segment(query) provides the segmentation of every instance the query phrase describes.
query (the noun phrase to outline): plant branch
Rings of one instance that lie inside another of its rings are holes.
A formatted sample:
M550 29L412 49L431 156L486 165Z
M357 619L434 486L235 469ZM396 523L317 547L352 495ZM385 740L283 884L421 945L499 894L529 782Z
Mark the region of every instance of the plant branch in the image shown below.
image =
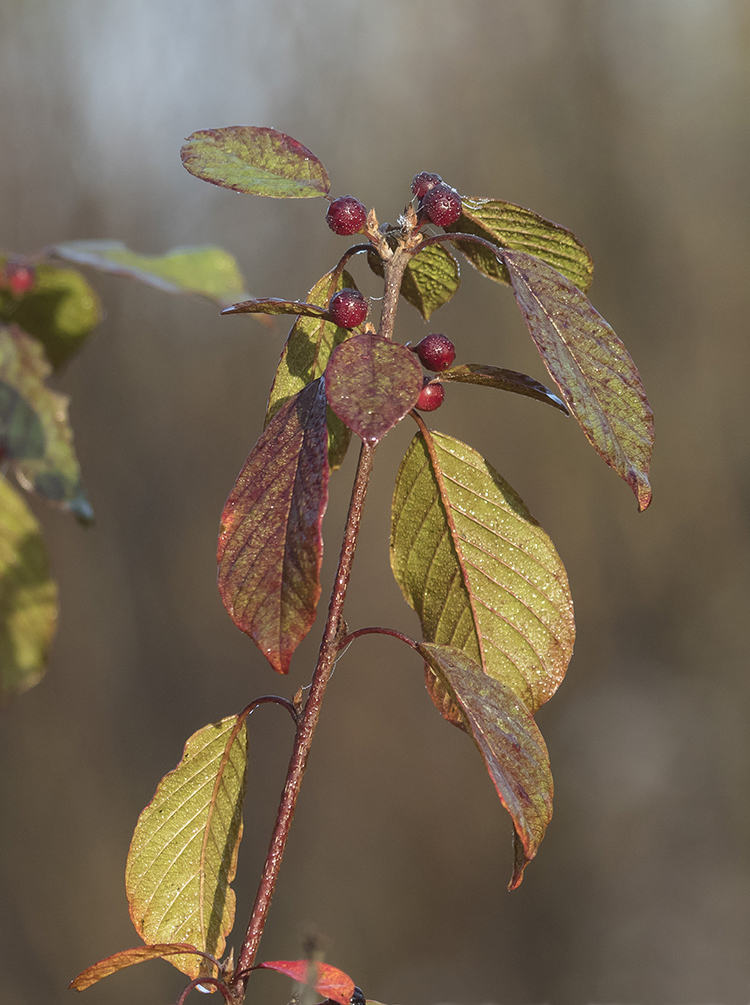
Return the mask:
M339 629L354 556L367 488L373 465L374 445L363 443L361 450L347 518L337 572L332 591L324 633L308 697L299 723L274 829L250 920L240 953L233 986L241 985L243 995L255 959L275 887L320 711L322 701L339 647Z
M402 641L415 650L418 648L418 644L413 640L402 633L395 630L381 627L367 627L351 632L339 641L339 649L342 650L358 637L369 634L380 634L392 636Z
M384 273L384 296L378 335L384 338L391 339L393 331L403 275L406 268L413 255L407 248L401 246L395 250L391 258L383 261Z

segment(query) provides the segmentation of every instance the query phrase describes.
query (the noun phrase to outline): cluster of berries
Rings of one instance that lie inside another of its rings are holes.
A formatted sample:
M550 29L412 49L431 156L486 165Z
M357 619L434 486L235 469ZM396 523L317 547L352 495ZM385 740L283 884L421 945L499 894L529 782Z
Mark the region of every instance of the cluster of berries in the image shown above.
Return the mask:
M411 190L418 200L418 210L423 212L430 221L437 226L446 227L456 222L462 216L462 202L461 197L457 190L444 182L440 175L427 172L421 172L414 177L411 184Z
M438 226L445 227L455 223L462 215L462 204L461 197L457 190L444 182L440 175L422 171L414 177L411 184L411 189L418 202L418 211L423 213L430 222ZM329 205L326 216L327 223L333 232L341 236L350 236L360 232L364 229L367 219L367 208L357 199L349 194L333 200Z
M432 333L423 338L412 350L418 357L425 369L438 373L449 368L456 358L455 346L444 334ZM445 397L443 384L428 377L425 377L424 384L415 407L423 411L434 411L442 405Z
M418 212L435 225L445 227L455 223L462 215L462 200L457 190L443 182L439 175L422 171L412 179L411 189L418 202ZM350 194L333 200L330 204L326 216L327 223L333 232L341 236L349 236L363 231L367 220L367 210L361 202ZM347 288L335 294L328 304L329 317L339 328L354 329L364 321L368 311L367 301L358 290ZM450 367L456 356L454 345L444 334L432 333L423 338L413 349L425 369L438 373ZM442 405L445 395L443 384L425 376L425 381L416 406L420 410L433 411Z
M19 298L28 292L34 287L36 280L34 269L26 265L12 262L8 262L5 269L0 270L0 289L7 288L15 298Z

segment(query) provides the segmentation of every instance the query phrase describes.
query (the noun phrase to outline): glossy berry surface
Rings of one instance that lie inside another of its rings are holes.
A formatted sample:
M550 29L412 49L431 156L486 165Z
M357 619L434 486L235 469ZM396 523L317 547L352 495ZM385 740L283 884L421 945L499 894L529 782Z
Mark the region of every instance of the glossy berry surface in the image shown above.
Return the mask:
M365 1005L366 999L362 990L357 986L355 986L352 995L350 999L350 1005Z
M429 191L443 180L440 175L427 172L422 172L414 176L411 185L411 190L416 197L421 200L426 194Z
M368 311L368 302L359 291L346 287L331 298L328 308L331 319L338 327L349 329L356 327L364 321Z
M434 411L442 405L445 397L445 393L443 385L439 383L427 383L423 386L416 404L416 408L422 411Z
M423 207L428 217L433 224L445 227L457 221L462 213L462 205L461 198L457 190L442 182L429 189L423 200Z
M350 195L336 198L330 205L326 215L326 220L331 230L338 235L347 236L360 232L365 226L367 215L366 207L358 200Z
M423 338L413 349L425 369L435 372L439 372L451 366L456 356L455 348L452 342L444 334L432 333Z

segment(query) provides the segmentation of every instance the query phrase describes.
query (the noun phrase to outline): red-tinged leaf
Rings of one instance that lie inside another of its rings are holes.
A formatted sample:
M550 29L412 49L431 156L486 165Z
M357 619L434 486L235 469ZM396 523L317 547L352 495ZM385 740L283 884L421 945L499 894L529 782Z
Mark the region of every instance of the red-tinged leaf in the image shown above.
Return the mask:
M291 399L271 420L252 451L223 510L218 548L218 586L225 606L236 625L253 639L277 672L287 673L292 655L313 624L321 588L319 578L323 546L321 529L328 493L326 402L322 377Z
M265 426L288 400L304 388L307 384L323 375L333 349L352 336L352 331L338 327L323 316L312 317L299 316L289 334L280 358L269 397ZM307 303L328 303L333 294L344 288L357 289L354 280L346 270L340 272L333 270L321 278L308 293ZM343 462L351 437L351 432L329 408L328 413L329 439L329 465L331 469L338 468Z
M349 1005L355 986L354 982L347 974L335 967L328 964L306 960L297 960L293 961L273 961L260 964L259 968L270 969L285 975L302 984L313 987L320 995L332 999L342 1005Z
M285 300L277 298L247 300L227 307L221 311L221 315L228 315L245 313L271 315L293 315L317 318L325 318L327 314L326 308L309 303Z
M451 647L423 643L418 647L426 662L426 679L428 688L441 714L469 734L479 750L501 801L511 816L516 834L514 868L509 890L520 884L525 866L534 858L552 815L553 784L546 746L529 710L511 689L483 673L480 666L462 651Z
M68 987L73 990L82 991L115 972L145 961L158 958L164 958L175 955L184 955L195 954L205 959L207 956L189 943L164 943L137 947L119 952L85 969L72 980Z
M453 367L440 373L440 380L474 384L501 389L533 398L551 404L567 415L568 410L564 403L543 384L528 375L511 370L490 366L470 363Z
M422 370L414 354L404 346L371 334L361 334L346 341L333 352L325 374L326 390L329 405L344 423L366 442L375 444L405 416L416 403L423 385Z
M222 128L196 131L188 138L181 151L182 164L193 175L216 185L242 193L278 198L307 198L326 196L331 186L325 167L310 150L288 135L266 127L233 126Z
M510 276L515 296L531 335L550 374L558 386L566 404L599 454L630 486L636 495L640 512L652 501L648 474L654 439L653 417L638 370L628 352L612 329L593 307L583 293L566 278L543 261L525 253L505 251L502 256Z

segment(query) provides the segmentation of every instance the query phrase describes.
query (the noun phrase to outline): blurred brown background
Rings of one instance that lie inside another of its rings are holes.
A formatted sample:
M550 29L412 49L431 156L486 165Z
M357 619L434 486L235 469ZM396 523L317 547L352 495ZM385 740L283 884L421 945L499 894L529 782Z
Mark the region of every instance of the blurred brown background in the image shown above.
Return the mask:
M576 231L598 263L591 299L624 340L641 369L657 418L653 506L640 517L630 490L598 459L574 423L530 400L454 385L433 425L478 447L514 486L552 536L569 570L580 634L567 682L539 716L556 778L556 816L520 890L508 895L510 827L472 744L434 712L414 659L395 640L365 637L341 660L330 691L262 952L265 959L295 957L311 931L327 939L329 959L350 972L371 998L408 1003L738 1002L750 1000L750 683L748 679L750 447L747 433L750 97L750 4L728 0L480 0L470 2L294 0L4 0L0 9L0 246L26 253L63 238L113 238L149 254L184 244L219 243L238 255L252 294L302 297L347 245L324 226L325 203L252 200L200 183L180 168L179 145L195 129L234 124L274 125L309 145L330 169L334 195L351 192L391 221L406 203L413 173L435 170L465 194L501 197L530 207ZM287 326L273 330L110 277L92 277L106 304L108 320L57 383L71 397L77 447L98 522L89 532L39 505L63 602L60 627L46 678L3 715L0 838L0 999L17 1005L70 1002L65 985L80 968L138 941L127 917L122 875L132 826L191 732L269 690L291 695L307 678L317 644L314 632L297 654L289 680L279 679L223 612L215 586L215 543L221 505L261 427L267 391ZM401 339L444 330L459 346L459 360L492 363L546 376L509 293L464 267L460 294L426 326L408 306L401 311ZM406 422L380 449L347 616L350 625L385 624L417 632L387 567L388 505L398 459L412 433ZM238 936L246 923L287 760L292 728L282 712L266 706L253 716L248 800L238 882ZM170 966L157 961L118 975L84 993L87 1005L174 1001L184 982ZM356 450L333 483L324 574L329 584ZM262 976L253 1000L285 1003L288 986L276 975ZM355 275L370 296L378 287L360 261Z

